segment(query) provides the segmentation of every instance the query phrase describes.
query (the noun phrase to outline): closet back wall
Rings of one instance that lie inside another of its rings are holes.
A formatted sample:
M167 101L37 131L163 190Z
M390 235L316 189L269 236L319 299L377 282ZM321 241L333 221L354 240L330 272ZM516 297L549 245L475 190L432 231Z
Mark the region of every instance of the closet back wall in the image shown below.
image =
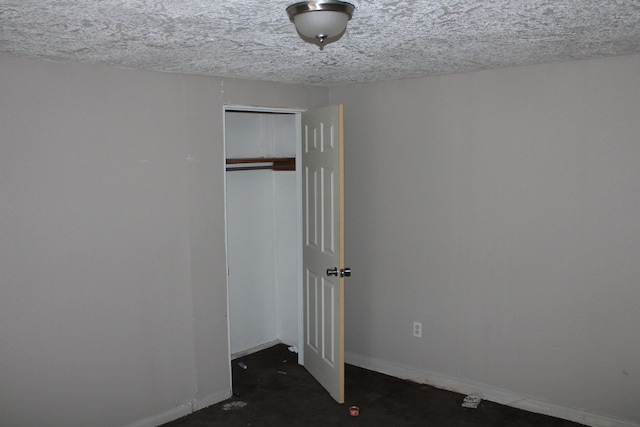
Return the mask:
M227 226L229 278L229 303L231 355L244 352L274 341L278 341L297 346L298 335L297 238L296 221L297 207L296 176L294 171L246 170L227 172ZM225 117L226 158L281 157L295 157L296 128L295 114L276 114L227 111Z

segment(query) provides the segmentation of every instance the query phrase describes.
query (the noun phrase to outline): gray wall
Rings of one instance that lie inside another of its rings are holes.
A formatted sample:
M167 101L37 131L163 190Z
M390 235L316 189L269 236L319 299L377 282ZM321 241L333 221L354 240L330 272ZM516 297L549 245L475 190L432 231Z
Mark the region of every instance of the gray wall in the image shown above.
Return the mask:
M330 102L345 104L346 220L346 259L354 273L346 287L346 346L349 361L446 385L514 399L531 397L530 406L574 408L640 423L640 332L640 55L598 60L526 67L332 88ZM412 337L412 322L423 321L423 339Z
M283 107L303 107L327 104L327 89L42 62L0 56L0 425L45 425L88 426L156 425L230 395L224 232L223 103Z

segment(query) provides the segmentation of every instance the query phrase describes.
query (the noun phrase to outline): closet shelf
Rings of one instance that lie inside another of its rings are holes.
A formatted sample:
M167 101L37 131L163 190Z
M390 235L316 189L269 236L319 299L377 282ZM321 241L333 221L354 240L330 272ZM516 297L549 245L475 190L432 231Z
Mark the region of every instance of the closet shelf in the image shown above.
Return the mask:
M296 171L296 164L295 157L258 157L256 158L234 158L226 159L227 171L250 170L263 170L286 171Z

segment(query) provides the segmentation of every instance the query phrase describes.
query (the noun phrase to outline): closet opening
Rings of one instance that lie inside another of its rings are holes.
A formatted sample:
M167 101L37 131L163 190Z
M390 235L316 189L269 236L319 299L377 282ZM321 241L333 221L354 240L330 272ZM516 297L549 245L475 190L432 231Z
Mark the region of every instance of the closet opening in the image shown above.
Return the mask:
M302 230L301 171L296 166L300 164L301 146L301 110L268 109L251 107L226 106L224 112L227 271L230 361L281 343L299 350L302 339L302 267ZM303 355L299 353L299 363L303 363Z

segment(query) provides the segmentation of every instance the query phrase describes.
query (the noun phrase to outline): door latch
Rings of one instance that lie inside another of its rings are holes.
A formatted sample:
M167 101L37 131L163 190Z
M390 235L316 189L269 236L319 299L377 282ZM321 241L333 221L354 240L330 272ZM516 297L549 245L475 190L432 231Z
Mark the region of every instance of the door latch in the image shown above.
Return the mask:
M349 267L341 269L339 269L336 267L332 268L328 268L326 272L327 276L346 277L350 277L351 275L351 270Z

